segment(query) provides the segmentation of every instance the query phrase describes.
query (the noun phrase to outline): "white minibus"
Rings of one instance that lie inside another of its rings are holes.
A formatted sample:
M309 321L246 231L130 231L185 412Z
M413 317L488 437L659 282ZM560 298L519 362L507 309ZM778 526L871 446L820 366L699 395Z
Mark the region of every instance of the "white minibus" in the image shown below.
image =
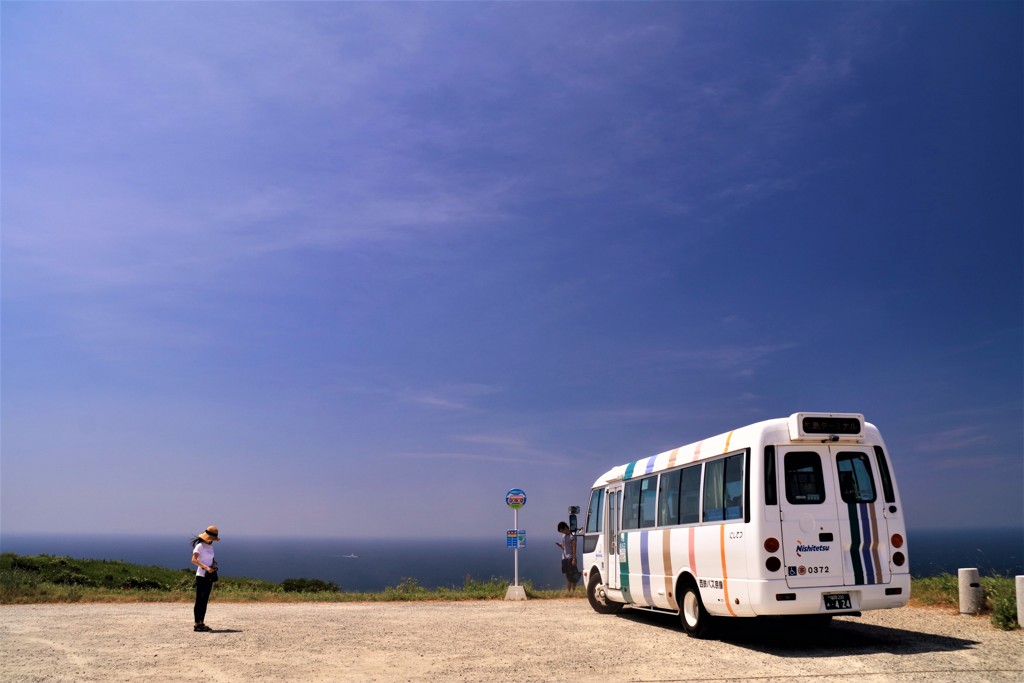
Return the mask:
M684 630L693 637L706 637L717 618L799 615L827 624L833 615L904 606L910 597L910 579L904 517L895 477L880 432L859 414L797 413L787 418L768 420L613 468L595 481L583 530L582 570L590 604L600 613L615 613L625 606L678 613Z

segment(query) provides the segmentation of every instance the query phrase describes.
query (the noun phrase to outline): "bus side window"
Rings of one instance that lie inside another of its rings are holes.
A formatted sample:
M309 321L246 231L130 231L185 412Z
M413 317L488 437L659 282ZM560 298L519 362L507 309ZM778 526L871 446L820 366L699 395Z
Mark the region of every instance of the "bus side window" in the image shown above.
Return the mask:
M659 486L659 513L658 526L670 526L679 524L679 484L681 477L681 469L661 474Z
M775 470L776 462L775 446L766 446L764 453L764 467L765 505L777 505L778 501L777 492L777 482Z
M807 452L793 451L785 454L784 459L786 490L787 501L792 504L820 504L824 502L826 497L825 492L824 479L819 455L815 452Z
M743 518L743 454L706 463L704 491L704 508L703 521L719 521Z
M628 529L649 528L655 526L656 504L656 490L657 475L638 480L631 480L626 483L624 490L622 529Z
M895 503L895 494L891 476L883 449L879 446L875 446L874 449L879 468L884 497L886 503Z
M640 524L641 528L645 528L654 527L656 523L656 506L657 484L658 477L656 475L642 479L641 487Z
M743 518L744 459L744 455L737 455L726 459L725 504L725 519L730 520Z
M588 511L586 526L586 533L598 533L602 531L603 524L602 515L602 511L604 496L604 489L595 489L592 494Z
M694 524L700 522L700 498L701 476L701 464L683 468L680 486L681 499L680 504L680 524Z

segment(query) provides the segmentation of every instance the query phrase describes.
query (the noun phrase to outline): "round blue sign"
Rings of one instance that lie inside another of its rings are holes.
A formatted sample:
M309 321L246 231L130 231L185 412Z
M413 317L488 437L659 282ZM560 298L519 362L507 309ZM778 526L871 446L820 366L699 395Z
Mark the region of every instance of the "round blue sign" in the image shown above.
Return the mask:
M515 509L522 508L526 502L526 493L521 489L516 488L508 491L506 497L506 502L509 507Z

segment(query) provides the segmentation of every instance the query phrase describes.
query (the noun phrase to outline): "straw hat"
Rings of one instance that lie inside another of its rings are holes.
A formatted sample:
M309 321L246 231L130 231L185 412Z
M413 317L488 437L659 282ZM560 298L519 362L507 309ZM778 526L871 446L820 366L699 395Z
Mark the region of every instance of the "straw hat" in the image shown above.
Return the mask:
M199 538L208 544L219 540L219 532L218 527L214 525L209 525L204 533L199 534Z

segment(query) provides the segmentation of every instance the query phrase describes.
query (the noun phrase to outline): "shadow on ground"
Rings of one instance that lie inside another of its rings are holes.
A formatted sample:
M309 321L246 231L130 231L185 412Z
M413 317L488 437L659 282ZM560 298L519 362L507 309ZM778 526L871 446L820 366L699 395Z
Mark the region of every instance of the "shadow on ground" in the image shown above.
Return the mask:
M791 658L867 655L880 653L906 655L967 650L980 644L975 641L929 633L897 629L860 622L855 618L834 619L830 626L804 624L788 619L765 617L765 618L716 620L711 639L775 656ZM618 617L657 628L677 631L680 638L686 638L676 615L625 609Z

